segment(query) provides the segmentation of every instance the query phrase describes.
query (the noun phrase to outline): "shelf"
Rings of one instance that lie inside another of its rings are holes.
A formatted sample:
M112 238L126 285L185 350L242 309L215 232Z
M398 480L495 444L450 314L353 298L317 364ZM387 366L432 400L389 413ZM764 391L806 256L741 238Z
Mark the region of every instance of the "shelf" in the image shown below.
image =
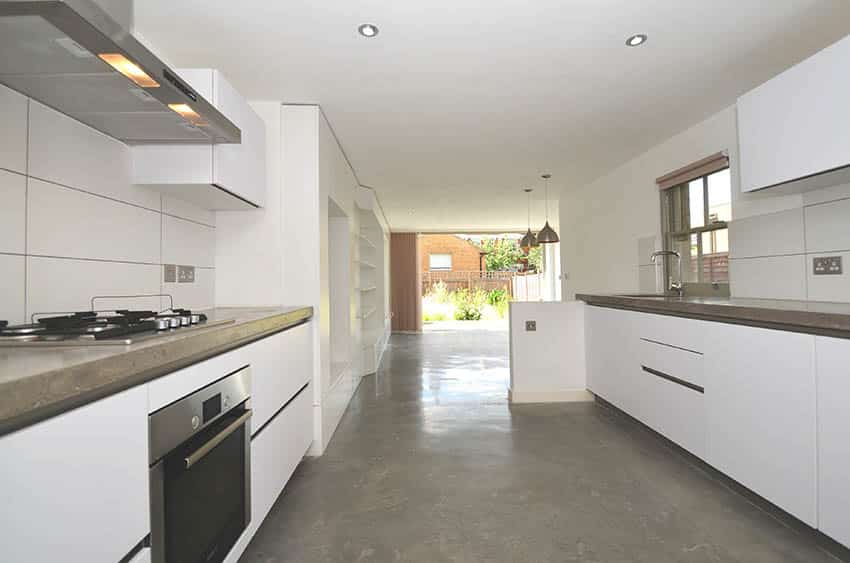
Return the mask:
M376 312L376 308L373 307L362 312L358 317L359 318L364 320L367 319Z
M358 234L359 238L369 246L374 249L377 249L377 245L369 239L369 238L362 234Z
M361 260L357 260L361 267L372 269L377 269L377 266L368 262L363 261Z
M378 288L375 286L369 286L371 287L359 288L360 293L361 292L369 292L374 291Z

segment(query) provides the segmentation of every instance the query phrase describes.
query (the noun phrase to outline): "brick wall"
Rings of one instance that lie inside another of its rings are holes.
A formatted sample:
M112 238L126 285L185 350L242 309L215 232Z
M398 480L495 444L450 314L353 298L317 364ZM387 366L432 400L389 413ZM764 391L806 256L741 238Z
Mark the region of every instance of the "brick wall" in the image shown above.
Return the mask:
M486 264L483 259L481 261L478 247L471 243L454 235L420 235L420 256L421 272L429 272L429 254L452 254L452 271L476 271L486 270Z

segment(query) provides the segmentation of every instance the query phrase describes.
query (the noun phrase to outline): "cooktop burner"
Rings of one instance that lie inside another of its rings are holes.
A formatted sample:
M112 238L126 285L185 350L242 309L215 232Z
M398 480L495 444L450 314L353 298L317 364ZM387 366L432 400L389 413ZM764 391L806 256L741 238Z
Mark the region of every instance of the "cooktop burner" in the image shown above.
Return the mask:
M67 345L110 344L124 345L176 331L232 323L231 319L210 322L205 314L193 312L187 309L170 309L162 312L139 310L89 311L42 317L34 316L32 324L10 325L5 321L0 321L0 346L32 344Z

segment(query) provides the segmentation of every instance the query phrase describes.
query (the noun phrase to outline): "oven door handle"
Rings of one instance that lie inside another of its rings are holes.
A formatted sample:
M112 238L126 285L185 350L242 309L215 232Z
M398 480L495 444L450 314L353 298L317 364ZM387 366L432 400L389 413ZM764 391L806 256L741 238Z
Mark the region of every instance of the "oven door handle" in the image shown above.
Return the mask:
M195 451L184 459L186 469L190 468L202 459L218 445L242 426L252 415L252 410L247 411Z

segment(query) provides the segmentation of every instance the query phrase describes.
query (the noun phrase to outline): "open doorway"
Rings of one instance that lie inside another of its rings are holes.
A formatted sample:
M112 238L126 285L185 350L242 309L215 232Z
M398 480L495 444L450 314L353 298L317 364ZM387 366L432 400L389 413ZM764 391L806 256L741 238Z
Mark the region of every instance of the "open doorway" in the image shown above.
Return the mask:
M507 331L509 303L514 300L525 301L554 300L557 284L549 280L546 274L557 270L547 267L547 257L550 266L554 266L553 257L557 254L556 250L540 246L528 249L520 248L522 235L515 233L478 234L422 234L419 238L419 264L421 288L423 330L494 330Z

